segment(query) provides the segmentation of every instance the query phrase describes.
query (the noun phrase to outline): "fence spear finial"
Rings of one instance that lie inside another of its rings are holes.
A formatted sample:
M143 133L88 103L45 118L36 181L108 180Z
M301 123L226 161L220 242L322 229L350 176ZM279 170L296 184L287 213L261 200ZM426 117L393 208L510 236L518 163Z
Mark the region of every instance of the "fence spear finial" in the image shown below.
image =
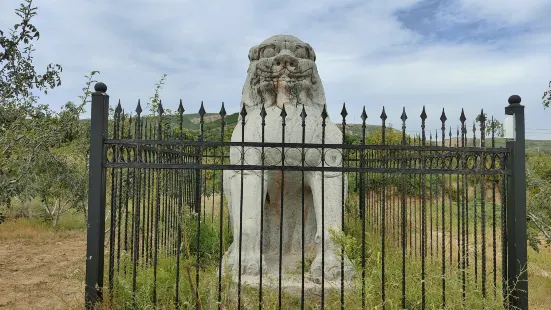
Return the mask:
M221 116L225 116L227 114L225 109L224 102L222 102L221 109L219 113Z
M164 109L162 105L162 101L160 100L159 99L158 111L159 115L162 115L164 113Z
M406 120L407 120L407 116L406 112L405 107L403 107L403 111L401 115L401 119L404 124L405 124Z
M143 111L141 106L140 99L138 99L138 103L135 111L136 111L137 114L140 115L142 111Z
M324 122L325 122L325 120L328 116L327 110L326 108L326 104L324 104L322 111L321 116Z
M384 105L382 111L382 112L380 116L380 117L384 123L386 121L387 117Z
M178 110L179 114L182 115L184 113L185 109L183 108L182 99L180 99Z
M302 124L304 125L305 124L305 120L307 116L306 109L305 111L305 107L303 104L302 110L300 115L302 120Z
M204 106L203 101L201 101L201 104L199 112L200 117L203 118L206 113Z
M120 114L122 110L121 104L120 102L120 98L118 101L117 107L116 105L115 112L116 114Z
M341 111L341 115L343 119L343 123L347 122L345 121L346 117L348 114L346 108L345 103L343 103L343 107Z

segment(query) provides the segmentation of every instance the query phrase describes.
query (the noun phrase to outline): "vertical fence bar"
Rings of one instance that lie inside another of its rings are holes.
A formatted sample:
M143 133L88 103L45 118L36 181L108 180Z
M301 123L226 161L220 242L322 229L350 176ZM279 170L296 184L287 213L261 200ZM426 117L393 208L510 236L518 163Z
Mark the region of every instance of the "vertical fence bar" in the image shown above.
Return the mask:
M406 175L402 173L401 177L402 181L401 196L401 231L402 253L402 274L401 297L402 309L406 309L406 188ZM401 154L401 167L404 171L406 168L406 158L405 154L406 136L406 125L407 115L404 106L403 108L403 112L401 116L402 124L402 132L401 143L402 147Z
M345 223L344 219L345 211L345 174L343 171L341 179L341 230L345 235ZM345 306L344 295L344 252L345 248L343 245L341 248L341 260L340 264L341 274L340 280L341 288L340 286L341 309L344 310ZM346 108L343 102L343 107L341 112L342 120L342 141L343 145L345 144L346 126L346 118L347 114ZM347 150L343 148L342 151L342 167L344 168L345 164L345 160Z
M453 263L453 208L453 195L451 194L452 184L452 177L451 173L448 177L448 186L450 190L450 194L448 194L449 198L449 221L450 239L449 246L450 250L449 252L450 264L450 268ZM452 143L452 128L450 125L448 135L449 138L448 143L448 147L451 147ZM450 167L454 166L453 165L453 158L450 157ZM458 230L457 238L459 241L459 232Z
M182 231L182 222L183 218L182 209L183 205L182 200L182 183L181 183L183 175L186 172L177 171L179 176L178 189L178 212L177 223L178 233L177 237L176 268L175 291L175 308L179 310L180 302L179 298L180 280L180 259L181 253ZM182 142L183 138L183 113L186 111L183 107L182 100L180 100L177 112L178 112L179 128L179 138ZM183 149L180 145L179 152L178 162L180 162L183 157Z
M468 225L468 218L467 203L468 197L466 193L468 193L467 188L467 176L463 174L457 177L461 176L461 191L458 190L458 195L461 195L461 264L462 290L462 305L465 309L466 297L466 269L468 264L467 249L466 245L468 242L468 233L466 225ZM466 135L467 131L465 123L466 117L462 108L462 112L460 117L461 125L461 146L462 148L466 147ZM466 159L466 155L462 150L461 155L461 168L466 169L467 164Z
M432 262L433 254L433 186L432 188L433 180L433 175L434 174L430 173L429 178L429 198L428 196L429 204L429 220L430 242L430 256ZM433 161L431 157L431 151L427 152L429 155L429 165L428 169L430 170L432 167L432 163ZM432 130L429 134L429 146L432 146ZM425 169L427 168L426 166Z
M196 199L197 227L196 244L196 251L195 286L195 308L200 310L201 306L199 297L200 275L200 267L201 249L200 245L201 235L201 199L202 201L201 192L202 194L201 185L201 179L202 169L198 168L196 171L196 191L195 193ZM199 132L198 142L204 142L204 117L206 113L204 106L202 101L199 112L200 121L199 122L200 127ZM196 150L196 157L197 164L201 165L203 160L202 159L203 148L199 145Z
M493 254L493 283L494 299L497 298L497 251L496 244L497 246L496 237L496 183L498 182L498 178L494 175L492 178L492 244ZM495 124L492 116L491 123L491 147L495 149ZM494 154L492 157L492 167L497 168L496 157Z
M154 240L154 255L153 260L154 268L153 293L152 300L154 307L156 307L157 301L157 284L158 262L159 242L161 232L159 229L161 202L160 192L161 188L160 186L161 180L161 169L157 168L156 170L155 181L156 188L155 189L155 207ZM159 103L158 108L158 114L156 134L157 140L162 140L162 115L164 111L161 103ZM161 163L160 154L160 145L156 145L155 155L155 159L156 163Z
M362 246L361 250L362 280L362 309L365 309L365 269L366 265L365 256L365 231L366 217L365 194L365 175L363 171L360 171L360 178L359 201L361 216L360 216L362 223ZM360 157L360 168L365 168L365 157L366 123L367 116L364 105L363 111L361 116L362 120L362 130L361 145L362 145ZM370 192L367 193L370 195Z
M133 238L133 257L132 292L132 307L135 309L137 305L136 297L137 281L137 274L139 254L140 224L140 196L139 191L141 184L141 168L136 177L136 173L134 171L134 181L136 185L134 188L135 191L133 199L135 208L133 211L133 224L134 222L133 231L134 231ZM141 115L142 109L139 100L136 110L135 139L139 140L141 137ZM139 145L136 146L134 157L136 163L140 163L141 159Z
M110 237L109 260L109 299L112 304L113 297L115 253L115 242L116 234L115 229L119 229L116 224L117 218L116 211L120 208L120 204L117 204L117 196L121 197L120 187L118 183L116 183L118 176L122 171L121 169L112 168L111 188L112 188L111 214L110 227ZM119 134L120 112L123 111L119 102L114 112L114 128L113 135L115 139L119 139ZM119 150L119 146L113 146L113 161L117 161Z
M87 309L91 309L99 302L103 301L103 294L102 292L103 284L105 222L106 188L106 178L103 163L105 159L104 141L108 132L108 117L109 97L106 93L107 87L104 83L99 82L95 84L91 102L91 129L90 142L89 175L88 214L86 268L86 273L85 304Z
M285 168L285 132L286 120L287 114L285 109L285 105L283 105L280 116L282 121L281 125L282 127L282 132L281 165L282 168L281 173L280 202L280 206L279 237L279 253L278 276L278 309L282 309L282 285L283 245L283 235L284 203L285 175L284 166Z
M477 232L478 223L477 216L478 218L477 205L478 202L477 197L477 182L478 176L476 175L472 177L474 178L473 185L473 189L474 193L473 198L473 223L474 229L473 227L474 237L474 271L475 285L478 286L478 230ZM474 120L472 129L473 135L472 148L476 147L476 124ZM473 157L473 169L477 169L477 161L476 157ZM483 195L483 190L481 190L480 194ZM481 240L485 237L481 235Z
M148 243L149 241L148 252L148 260L149 266L152 262L153 256L153 248L152 250L154 244L153 240L154 216L155 212L154 211L155 204L153 200L153 188L155 180L154 177L154 169L150 169L153 170L148 173L148 181L147 185L148 189L148 202L150 211L149 212L149 238ZM148 158L149 162L153 163L155 159L153 150L149 147L148 154ZM148 138L151 139L153 138L153 124L154 120L152 120L149 125L149 129ZM120 223L120 216L119 221Z
M143 169L143 168L139 170L140 180L139 185L141 200L140 214L141 218L140 222L141 228L140 240L141 244L140 251L139 263L143 267L146 260L144 259L145 251L145 241L147 237L147 232L146 227L147 223L146 218L147 205L146 194L147 173L148 169ZM146 117L141 117L139 129L141 139L147 139L144 129L147 124ZM140 153L141 162L147 163L147 159L146 148L139 149Z
M409 234L408 232L409 238L409 255L413 257L414 246L412 242L412 238L413 234L412 230L413 224L412 216L414 212L413 207L412 199L413 195L413 191L410 186L408 186L407 193L409 196L408 202L409 206L408 208L409 210L408 222ZM412 161L411 156L407 159L408 167L408 168L412 168ZM412 146L412 141L411 136L408 136L408 146ZM408 173L408 184L410 184L412 179L412 175ZM411 154L409 151L407 154Z
M220 171L220 191L219 232L219 252L218 277L218 296L217 300L219 305L219 309L222 309L221 297L222 291L222 276L223 250L223 237L224 239L223 230L223 219L224 215L223 211L224 189L224 184L223 179L224 171ZM222 106L219 115L221 116L220 123L220 141L224 143L225 127L226 120L225 122L226 111L224 106L224 102L222 102ZM220 164L224 164L224 148L223 145L220 149ZM214 185L214 178L213 183Z
M507 213L508 221L507 225L508 239L508 283L510 291L510 306L522 309L528 309L527 255L526 222L526 182L525 159L525 131L524 106L520 104L521 100L519 95L514 95L508 98L509 106L505 108L505 114L514 116L514 141L507 142L507 145L510 149L512 157L511 175L509 177L509 187Z
M456 175L456 200L457 222L457 269L461 270L461 252L462 254L461 247L462 236L461 229L461 209L462 211L460 197L461 197L460 192L460 175ZM456 147L460 147L459 138L459 127L457 127L456 136ZM456 166L460 168L461 162L460 158L457 158Z
M414 240L415 256L416 258L419 254L420 250L419 252L418 241L418 228L419 230L418 221L418 214L417 216L418 211L417 209L418 205L418 201L419 193L418 192L414 194L413 201L413 213L414 221L413 225L414 235ZM417 169L417 160L415 157L412 161L413 168ZM413 139L413 146L417 145L417 136L415 135ZM411 177L413 178L413 182L417 182L417 174L415 174Z
M445 280L446 268L445 259L446 255L445 238L446 234L445 217L445 197L446 193L445 186L446 181L444 175L442 175L441 186L442 190L441 205L442 209L441 210L442 223L441 221L442 229L442 235L441 240L442 244L441 248L442 252L442 272L441 276L442 298L442 308L445 309L446 307L446 290L445 292L446 284L446 278ZM445 123L447 119L443 108L440 119L442 124L441 130L441 134L442 140L441 142L442 150L445 146L445 132L446 128ZM445 161L445 157L442 157L442 161L441 165L444 170L446 165ZM452 237L450 233L450 245L452 241ZM451 233L451 224L450 226L450 231ZM451 165L451 159L450 161L450 167ZM450 218L451 220L451 213Z
M119 179L118 183L121 188L121 193L119 196L119 203L118 201L119 209L118 223L117 242L117 273L119 272L120 268L121 251L122 233L122 221L123 211L122 204L123 202L126 210L127 203L127 180L124 174L123 168L120 169ZM122 110L121 119L121 123L120 134L121 138L125 138L125 131L124 127L125 119L125 115L124 110ZM124 161L124 148L121 148L118 158L118 162ZM126 237L124 237L124 242L126 242ZM126 232L125 230L124 236L126 236ZM127 245L123 244L124 248ZM125 175L128 176L128 173ZM128 171L128 169L125 170Z
M435 236L436 258L437 258L440 250L440 241L439 243L440 238L439 234L440 228L440 208L439 210L440 193L441 189L439 185L440 183L438 174L435 178L435 198L434 196L435 202L435 226L436 231ZM438 128L435 131L435 146L438 146ZM436 159L435 164L436 168L443 168L438 166L438 159ZM441 152L436 152L435 155L440 158ZM434 155L430 157L434 160Z
M427 230L426 215L426 174L424 173L420 176L421 182L421 218L422 216L421 225L421 268L421 283L422 297L421 306L424 310L426 306L426 261L427 241L426 228ZM421 126L422 134L421 141L421 145L425 146L426 144L425 121L427 117L424 105L422 112L420 116L422 121ZM423 156L421 156L421 166L424 171L427 168L424 153L423 151Z
M481 176L481 182L480 186L481 196L480 200L481 204L481 239L482 244L481 263L481 278L482 292L483 298L486 298L487 293L486 284L486 217L486 194L487 190L485 180L486 182L486 175L482 174ZM486 117L483 110L481 110L480 119L480 127L481 141L480 145L482 149L486 147L486 140L485 142L486 135L485 128ZM481 158L481 164L480 169L485 170L486 168L486 158L485 153L482 153Z
M385 192L386 182L385 175L383 172L382 177L382 189L381 214L381 289L382 309L386 309L385 275L385 246L386 214L386 190ZM387 117L384 106L380 117L382 121L381 132L381 144L385 146L386 134L386 121ZM387 160L385 155L382 155L383 168L386 168ZM386 154L383 149L382 154Z
M325 309L325 181L325 177L323 168L325 167L325 147L326 127L326 123L328 115L326 105L324 105L321 115L322 119L322 136L321 165L322 169L321 174L322 183L321 184L321 211L322 215L321 218L322 226L321 249L322 258L321 275L321 310Z
M301 166L302 164L301 179L302 190L301 197L301 259L301 309L304 309L305 305L305 252L305 174L304 170L306 157L305 154L305 149L304 147L306 131L306 122L305 122L307 115L304 104L300 116L301 116L302 136L302 144L303 142L301 157ZM262 174L262 192L264 192L264 174ZM264 110L264 104L263 106L263 112Z
M243 167L245 164L245 150L244 145L241 145L240 163L241 167L240 176L240 195L239 218L238 248L238 288L237 292L238 296L237 305L237 309L240 310L241 308L241 293L242 285L241 281L242 273L242 237L243 225L242 221L243 215L243 208L244 190L243 186L244 178L244 172ZM241 142L243 143L245 139L245 128L247 111L246 110L245 105L243 105L240 115L241 124Z
M500 181L501 212L501 249L502 247L501 256L502 261L501 266L502 288L502 295L504 308L508 309L508 302L507 298L508 294L507 275L508 274L507 267L508 254L507 227L507 211L508 207L507 204L508 198L506 194L507 184L508 178L502 177ZM502 166L509 167L510 153L499 158Z
M135 216L134 218L136 198L135 196L136 190L136 168L132 167L134 168L130 168L131 174L129 171L129 177L130 183L129 192L130 190L129 197L130 204L129 208L130 210L129 219L130 231L128 240L129 258L132 262L131 258L133 257L134 245L134 241L133 243ZM133 127L133 119L130 113L128 131L128 135L130 139L135 138L135 131L131 130L135 127L135 121ZM128 162L136 162L136 153L133 145L128 148Z
M146 210L145 217L144 228L145 232L144 237L144 245L142 248L144 251L144 262L147 266L149 263L149 259L150 247L149 243L150 235L150 213L151 209L150 184L150 180L151 170L147 168L144 173L144 201ZM144 138L147 140L151 138L148 136L149 128L149 121L144 120L145 124L144 133ZM148 147L144 151L145 162L150 163L150 152Z

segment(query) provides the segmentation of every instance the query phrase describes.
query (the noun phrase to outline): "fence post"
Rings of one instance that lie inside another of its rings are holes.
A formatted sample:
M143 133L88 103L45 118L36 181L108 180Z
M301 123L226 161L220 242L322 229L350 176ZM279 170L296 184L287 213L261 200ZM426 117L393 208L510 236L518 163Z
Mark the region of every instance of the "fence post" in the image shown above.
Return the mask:
M85 289L85 305L87 309L93 309L97 303L102 301L103 297L102 290L103 286L105 219L106 195L106 179L103 164L106 155L104 148L104 140L107 136L109 97L106 93L107 87L104 83L99 82L95 84L91 102L91 123L89 169L88 213L87 234L86 270Z
M512 159L511 174L508 181L509 183L507 205L508 271L508 279L509 307L517 309L528 309L527 254L526 200L526 182L525 159L525 127L524 106L520 104L521 99L518 95L514 95L508 98L509 105L505 109L505 114L514 116L514 135L513 140L507 144L511 151Z

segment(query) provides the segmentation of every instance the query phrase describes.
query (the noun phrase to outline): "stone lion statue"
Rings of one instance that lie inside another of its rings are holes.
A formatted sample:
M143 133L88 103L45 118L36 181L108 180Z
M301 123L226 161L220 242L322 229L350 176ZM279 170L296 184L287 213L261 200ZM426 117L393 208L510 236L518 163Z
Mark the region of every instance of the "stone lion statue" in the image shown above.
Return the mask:
M234 241L226 253L224 267L236 276L238 272L240 229L242 231L241 242L241 275L258 276L261 267L264 274L278 274L281 233L283 238L282 245L283 266L295 269L300 265L302 246L302 198L304 193L304 247L306 252L315 254L307 277L319 284L322 273L322 234L324 238L324 268L326 280L338 280L341 275L341 262L340 251L331 240L329 230L341 231L343 197L346 197L347 179L342 172L304 171L304 191L301 171L249 170L242 171L237 169L224 171L224 190L228 203ZM283 136L286 143L301 143L303 139L307 143L322 144L322 112L326 101L323 87L315 64L316 56L311 46L291 35L275 35L250 49L247 76L243 89L241 107L246 109L245 123L243 129L241 116L233 132L231 141L262 142L282 142ZM297 148L264 148L265 154L263 159L261 147L244 147L236 146L230 148L230 163L237 165L302 166L302 148ZM325 144L342 144L342 132L326 117ZM305 149L305 167L321 167L321 149ZM340 150L326 148L324 166L342 166L342 159ZM345 279L350 279L353 273L351 262L345 257ZM262 127L262 106L266 110L264 131ZM303 137L302 116L303 108L306 113ZM282 113L284 108L286 113L284 133ZM263 226L261 235L261 206L263 206ZM262 258L260 258L260 237L263 243Z

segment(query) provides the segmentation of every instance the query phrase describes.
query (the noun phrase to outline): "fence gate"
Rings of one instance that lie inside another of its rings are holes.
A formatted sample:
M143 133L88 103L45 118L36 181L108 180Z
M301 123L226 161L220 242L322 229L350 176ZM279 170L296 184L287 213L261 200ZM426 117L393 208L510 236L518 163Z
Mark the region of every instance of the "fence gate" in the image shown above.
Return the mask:
M470 125L462 111L456 127L451 127L443 109L438 130L426 131L426 109L420 112L420 135L406 135L406 109L401 116L387 117L385 110L368 125L364 108L361 124L347 124L345 105L337 122L340 132L333 131L325 108L319 113L306 107L242 109L239 115L227 115L223 105L219 113L207 114L202 104L198 114L185 114L182 102L175 113L165 113L161 104L154 115L143 115L139 101L135 113L125 113L119 104L109 117L109 97L104 83L97 83L92 97L85 305L90 309L102 304L110 308L282 309L463 308L473 309L528 308L524 111L519 95L511 96L504 113L515 116L515 139L508 141L496 137L495 123L482 111ZM387 120L401 121L401 128L389 127ZM257 121L257 133L246 126ZM335 134L344 142L334 144Z

